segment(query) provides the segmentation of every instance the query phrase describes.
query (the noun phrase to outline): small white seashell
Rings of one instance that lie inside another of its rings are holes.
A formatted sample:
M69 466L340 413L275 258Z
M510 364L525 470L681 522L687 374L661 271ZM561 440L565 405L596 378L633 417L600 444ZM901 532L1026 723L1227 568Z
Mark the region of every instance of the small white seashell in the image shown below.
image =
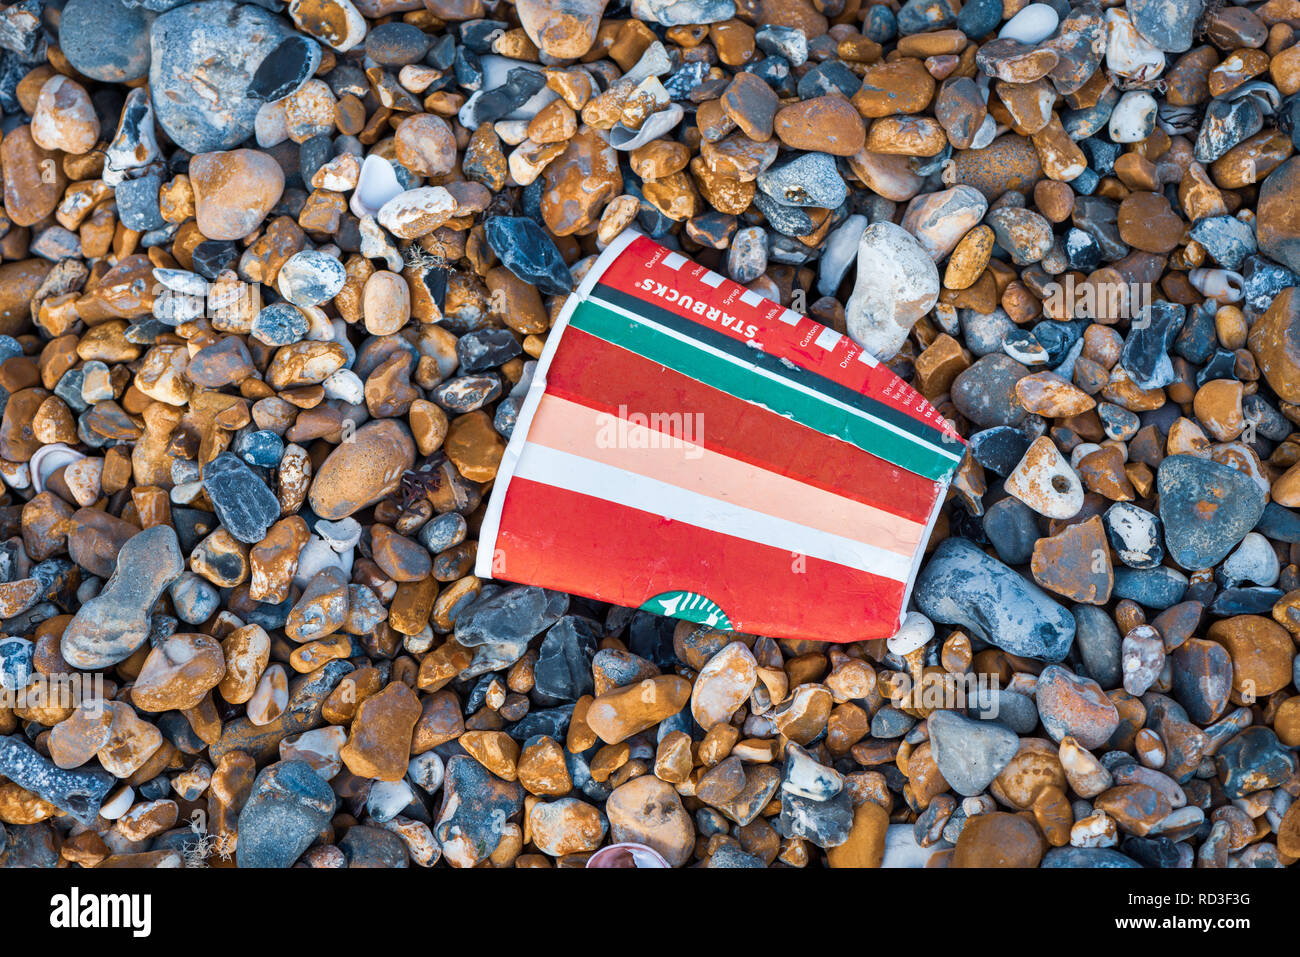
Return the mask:
M646 119L640 130L632 130L620 123L609 131L609 143L617 150L629 151L637 148L662 136L674 128L681 120L684 115L684 109L680 104L670 103L666 108L655 113Z
M37 494L45 491L45 480L60 468L86 457L63 443L56 443L43 446L35 452L29 462L31 486Z
M388 160L373 154L366 158L362 166L357 186L349 205L352 212L359 218L375 215L389 200L403 192L403 188L397 179L396 174Z
M1199 268L1188 271L1188 279L1192 286L1205 297L1214 299L1223 304L1239 302L1244 296L1244 279L1241 274L1230 270L1210 268Z

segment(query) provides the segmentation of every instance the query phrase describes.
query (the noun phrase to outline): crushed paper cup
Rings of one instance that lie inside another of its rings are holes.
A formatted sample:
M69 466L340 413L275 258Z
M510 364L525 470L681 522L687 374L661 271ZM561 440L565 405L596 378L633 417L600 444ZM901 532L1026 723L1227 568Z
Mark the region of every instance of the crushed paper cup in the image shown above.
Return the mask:
M606 846L599 849L587 860L585 868L670 868L667 860L650 847L638 843L626 842Z
M550 588L728 630L779 637L846 642L896 634L932 528L964 449L963 440L923 397L849 339L629 230L607 247L566 303L547 341L501 463L481 529L476 575Z

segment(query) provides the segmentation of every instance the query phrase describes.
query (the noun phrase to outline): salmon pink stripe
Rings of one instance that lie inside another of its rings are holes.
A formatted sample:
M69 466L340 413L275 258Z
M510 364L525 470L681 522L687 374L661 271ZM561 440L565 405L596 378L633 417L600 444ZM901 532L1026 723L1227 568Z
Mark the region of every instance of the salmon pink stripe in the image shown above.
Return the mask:
M697 444L698 435L671 436L647 424L640 424L552 395L543 396L526 439L530 442L653 479L704 496L910 557L920 544L925 526L719 453Z
M647 512L515 476L507 492L493 566L495 578L529 583L635 608L672 588L700 593L722 607L736 630L778 637L843 642L891 636L897 630L905 583L704 529Z
M701 422L700 444L717 452L915 522L926 523L932 511L938 486L932 481L838 440L775 414L756 414L756 406L569 326L564 333L565 347L556 351L546 375L546 394L569 399L610 414L682 412L682 421Z

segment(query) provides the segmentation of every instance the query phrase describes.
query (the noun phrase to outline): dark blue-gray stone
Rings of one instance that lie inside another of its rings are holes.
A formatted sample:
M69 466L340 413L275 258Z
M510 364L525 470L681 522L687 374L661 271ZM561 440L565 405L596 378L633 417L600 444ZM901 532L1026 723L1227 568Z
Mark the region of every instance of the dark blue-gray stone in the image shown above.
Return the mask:
M463 612L457 622L455 632L456 640L467 648L495 642L528 640L553 624L567 611L569 599L566 594L532 586L513 586L478 601Z
M1300 543L1300 514L1274 502L1268 502L1265 507L1254 529L1270 539L1291 544Z
M480 90L484 81L484 74L480 59L475 52L462 45L456 48L454 56L453 69L458 85L467 91L472 92Z
M916 719L910 715L892 706L886 704L879 708L872 717L870 725L870 732L873 737L883 739L899 738L906 734L916 723Z
M155 723L166 739L184 754L201 755L207 748L207 743L200 738L184 715L178 711L169 711L157 716Z
M1148 569L1157 567L1163 559L1161 520L1154 514L1129 502L1116 502L1103 515L1103 523L1111 546L1122 563L1131 568Z
M415 25L402 22L390 22L371 27L365 39L364 48L366 55L381 66L398 67L418 61L428 52L432 38Z
M1082 229L1072 226L1066 234L1063 246L1070 269L1089 272L1099 267L1102 261L1102 250L1096 239Z
M1244 396L1242 402L1243 414L1248 424L1253 425L1257 435L1275 442L1280 442L1288 436L1293 428L1289 420L1264 398L1257 393Z
M980 465L1000 476L1008 476L1020 462L1031 443L1031 438L1019 429L1009 426L996 426L976 433L969 438L971 454Z
M1265 507L1265 494L1250 477L1228 466L1190 455L1174 455L1163 460L1157 471L1160 516L1164 526L1166 546L1171 556L1182 568L1193 571L1212 567L1224 558L1260 520Z
M811 217L801 207L785 205L773 199L764 192L756 192L754 199L754 203L767 219L767 225L774 231L786 236L796 236L805 235L814 227Z
M1219 592L1208 606L1209 614L1220 617L1229 617L1246 614L1256 615L1269 613L1273 606L1286 594L1281 589L1270 587L1228 587Z
M1256 791L1279 786L1296 773L1296 757L1280 742L1272 729L1261 724L1247 728L1224 744L1215 755L1215 766L1225 793L1232 799L1243 797Z
M967 0L962 6L956 17L956 26L969 38L980 39L997 29L1001 23L1003 15L1003 0ZM879 9L889 12L888 7L873 7L871 11Z
M468 526L463 516L456 512L448 512L434 518L422 526L417 536L420 542L431 552L436 554L461 543L467 535Z
M573 701L593 691L592 658L596 653L601 635L599 626L591 620L575 615L566 615L548 630L541 644L534 668L536 691L558 700Z
M1254 97L1247 96L1237 100L1213 99L1207 108L1194 148L1194 159L1204 164L1209 164L1220 158L1234 146L1261 130L1263 126L1263 114L1258 102Z
M981 794L1014 757L1019 747L1019 736L1009 727L995 720L970 720L951 710L936 710L929 716L928 723L932 756L944 778L959 794L969 797Z
M848 196L847 186L838 171L834 157L826 153L812 152L802 154L789 162L769 168L758 174L757 183L759 189L778 203L788 206L836 209Z
M518 721L506 726L505 732L516 740L522 741L534 736L545 735L563 741L572 718L574 707L573 703L556 707L532 710Z
M1076 320L1044 320L1037 323L1032 327L1033 336L1048 352L1048 362L1054 366L1065 361L1089 324L1088 320L1078 319Z
M1024 419L1025 411L1015 394L1015 384L1030 372L1025 366L1001 352L994 352L984 356L958 375L951 386L950 394L955 407L976 426L990 427L1004 425L1016 425ZM967 321L963 316L963 332ZM1000 349L1001 333L997 339Z
M537 222L525 217L493 216L485 221L485 233L489 245L506 267L517 277L545 294L558 295L570 292L573 288L572 276L557 247Z
M678 663L674 645L674 633L679 620L656 615L650 612L636 611L628 627L627 642L630 652L651 662L661 669L670 670Z
M0 686L11 693L25 687L32 675L32 665L34 653L34 646L31 641L22 637L13 636L0 638ZM30 604L36 604L35 599Z
M1161 388L1175 381L1175 374L1169 352L1186 318L1186 306L1162 300L1151 303L1145 323L1134 322L1121 350L1120 365L1129 373L1135 384L1144 389Z
M1118 204L1103 197L1091 196L1077 196L1072 217L1073 225L1089 234L1100 245L1102 260L1109 261L1120 259L1128 253L1129 247L1123 242L1118 229Z
M1126 441L1134 436L1141 426L1141 421L1137 414L1114 404L1103 402L1097 406L1097 412L1108 438Z
M1023 565L1030 562L1034 546L1038 538L1038 517L1026 504L1009 496L989 506L982 520L983 530L1002 561L1008 565Z
M0 774L68 814L80 823L88 825L95 821L105 796L117 782L116 777L101 769L86 768L74 770L65 770L58 767L27 744L20 735L0 736Z
M262 101L246 95L258 65L293 31L287 21L260 7L223 0L206 0L173 9L156 18L150 32L151 54L149 86L157 122L177 145L193 154L231 149L253 134L256 114Z
M783 57L790 64L798 66L805 62L808 56L807 39L801 29L774 24L761 26L756 32L755 41L759 48L770 55Z
M1227 704L1233 676L1233 664L1226 648L1214 641L1204 641L1191 644L1185 642L1177 647L1169 657L1174 698L1185 710L1191 720L1206 726L1219 718Z
M1190 230L1190 237L1201 243L1212 258L1224 268L1232 270L1238 269L1245 257L1257 250L1254 231L1251 226L1233 216L1222 215L1200 219Z
M1119 93L1112 87L1105 92L1097 103L1089 107L1062 111L1060 118L1062 125L1068 136L1085 141L1093 137L1105 128L1119 99ZM1099 170L1089 167L1084 171L1101 175Z
M128 228L141 233L161 228L166 224L160 209L159 192L161 185L161 176L152 173L142 177L120 183L115 190L115 197L119 219Z
M1112 598L1127 598L1149 608L1164 609L1182 600L1187 588L1187 577L1174 569L1163 566L1152 569L1115 568Z
M622 687L659 675L660 669L654 663L629 651L613 648L607 648L597 651L591 658L590 667L593 672L602 674L611 687Z
M148 73L150 62L150 27L153 17L145 11L132 8L118 0L68 0L59 17L59 45L69 62L78 72L92 79L112 83L125 83L140 79Z
M237 540L247 544L256 544L264 539L268 528L280 517L280 503L274 492L243 462L232 452L223 452L204 468L203 487L209 498L221 523Z
M897 18L899 33L903 36L953 27L956 23L956 13L948 0L908 0L897 14Z
M206 240L196 246L192 255L194 271L210 281L214 281L222 271L233 268L239 259L239 252L235 243L230 241Z
M1122 852L1143 867L1164 869L1176 867L1180 859L1177 843L1166 837L1144 838L1130 836L1125 838L1121 844Z
M493 44L497 38L509 28L509 24L504 21L488 19L474 19L460 23L457 31L460 42L468 49L478 54L486 54L491 53Z
M59 837L49 822L41 822L36 824L26 825L16 824L0 825L0 868L54 868L60 865Z
M431 391L430 398L447 410L459 414L477 410L500 396L502 389L501 379L494 374L458 376L443 383Z
M522 810L524 791L518 783L501 781L472 757L458 755L448 759L444 780L442 810L434 828L434 835L445 850L450 843L468 857L481 861L490 856L499 844L507 821Z
M914 601L920 611L935 621L966 627L975 636L1013 654L1048 661L1060 661L1067 655L1075 634L1074 620L1066 610L1039 587L967 541L949 538L942 542L918 578L914 592Z
M513 333L507 329L482 329L467 333L459 338L456 345L456 350L461 373L472 373L484 371L500 365L521 354L523 348Z
M1214 325L1215 308L1205 308L1198 306L1191 310L1174 342L1173 351L1195 365L1201 365L1209 358L1217 345L1217 335ZM1215 302L1209 301L1204 305L1215 306Z
M236 851L237 865L242 868L289 868L328 825L335 811L335 796L328 783L304 761L279 761L264 768L256 777L249 797L238 817L239 840Z
M1108 175L1113 172L1115 162L1122 151L1122 146L1105 139L1091 137L1081 140L1078 144L1087 157L1089 167L1101 175Z
M763 859L743 851L739 845L731 843L723 843L718 846L705 865L706 868L766 868Z
M283 40L259 63L247 88L247 96L259 100L276 101L289 96L296 91L314 75L321 62L322 52L320 44L306 36L294 35Z
M1129 869L1142 867L1136 861L1113 849L1105 848L1053 847L1044 854L1039 866L1043 868L1057 869L1062 868L1120 868Z
M355 825L350 827L338 845L344 854L349 868L408 868L408 855L405 843L394 832L371 826Z
M541 71L518 67L510 70L504 83L479 95L472 105L469 127L476 128L484 122L492 123L502 119L522 106L545 86L546 80Z
M512 435L524 400L524 396L508 396L498 404L493 416L493 428L503 437L508 440Z
M278 465L283 455L284 447L283 439L277 434L269 430L257 430L241 434L236 445L236 453L248 464L270 468Z
M803 837L819 847L826 848L837 846L847 841L853 820L853 804L847 788L828 800L818 801L786 791L781 792L781 809L777 829L787 837Z
M862 79L858 76L840 60L834 59L815 64L798 81L797 92L801 99L809 99L837 91L846 97L850 97L862 87Z
M318 170L335 156L334 142L329 134L319 134L306 140L298 148L298 173L301 180L305 183L309 183Z
M607 783L598 782L593 778L587 758L584 754L570 752L565 748L565 759L566 767L575 788L581 791L588 797L596 801L605 802L612 790ZM597 745L589 753L594 755L598 749ZM528 744L532 743L533 739L529 739Z
M1045 365L1049 360L1047 349L1040 343L1030 330L1016 328L1011 330L1004 336L1002 345L1005 352L1013 358L1029 366Z
M1122 676L1121 653L1122 640L1114 620L1103 608L1094 605L1078 604L1072 607L1071 611L1076 623L1076 647L1080 654L1084 674L1094 680L1104 689L1118 686Z
M188 624L196 625L208 620L220 607L220 596L217 589L205 579L192 572L185 572L169 588L169 594L178 618Z
M456 49L456 38L449 33L436 38L431 38L432 44L425 57L425 62L436 69L443 71L449 70L453 66Z
M1247 305L1260 312L1265 311L1271 304L1273 300L1283 289L1300 284L1300 277L1290 270L1259 255L1247 256L1242 265L1241 272L1244 282L1244 300ZM1300 98L1292 101L1300 104Z
M1179 0L1175 4L1164 0L1127 0L1127 10L1138 33L1156 48L1166 53L1183 53L1191 48L1198 20L1204 8L1204 0Z
M969 717L984 721L998 721L1019 735L1029 735L1037 728L1039 721L1038 710L1032 699L1022 694L1002 689L984 688L967 697L967 713Z
M678 101L688 99L691 92L705 80L709 70L709 64L701 60L697 60L683 65L662 80L665 89L668 93L671 100Z

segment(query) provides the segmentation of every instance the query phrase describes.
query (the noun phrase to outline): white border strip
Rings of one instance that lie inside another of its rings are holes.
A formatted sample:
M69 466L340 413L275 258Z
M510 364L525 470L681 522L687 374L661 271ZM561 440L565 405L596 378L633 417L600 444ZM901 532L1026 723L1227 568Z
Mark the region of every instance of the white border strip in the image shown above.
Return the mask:
M653 503L653 513L685 524L778 549L804 555L905 583L911 573L913 558L801 524L685 489L653 478L542 445L530 444L515 468L515 475L529 480L600 499L645 513L647 503Z
M480 529L479 544L475 566L475 575L485 580L493 578L493 568L502 511L511 479L514 475L536 412L546 387L547 372L573 312L596 285L600 277L626 248L643 233L629 227L612 241L592 265L575 291L568 296L559 316L549 332L543 352L534 371L533 377L499 467Z

